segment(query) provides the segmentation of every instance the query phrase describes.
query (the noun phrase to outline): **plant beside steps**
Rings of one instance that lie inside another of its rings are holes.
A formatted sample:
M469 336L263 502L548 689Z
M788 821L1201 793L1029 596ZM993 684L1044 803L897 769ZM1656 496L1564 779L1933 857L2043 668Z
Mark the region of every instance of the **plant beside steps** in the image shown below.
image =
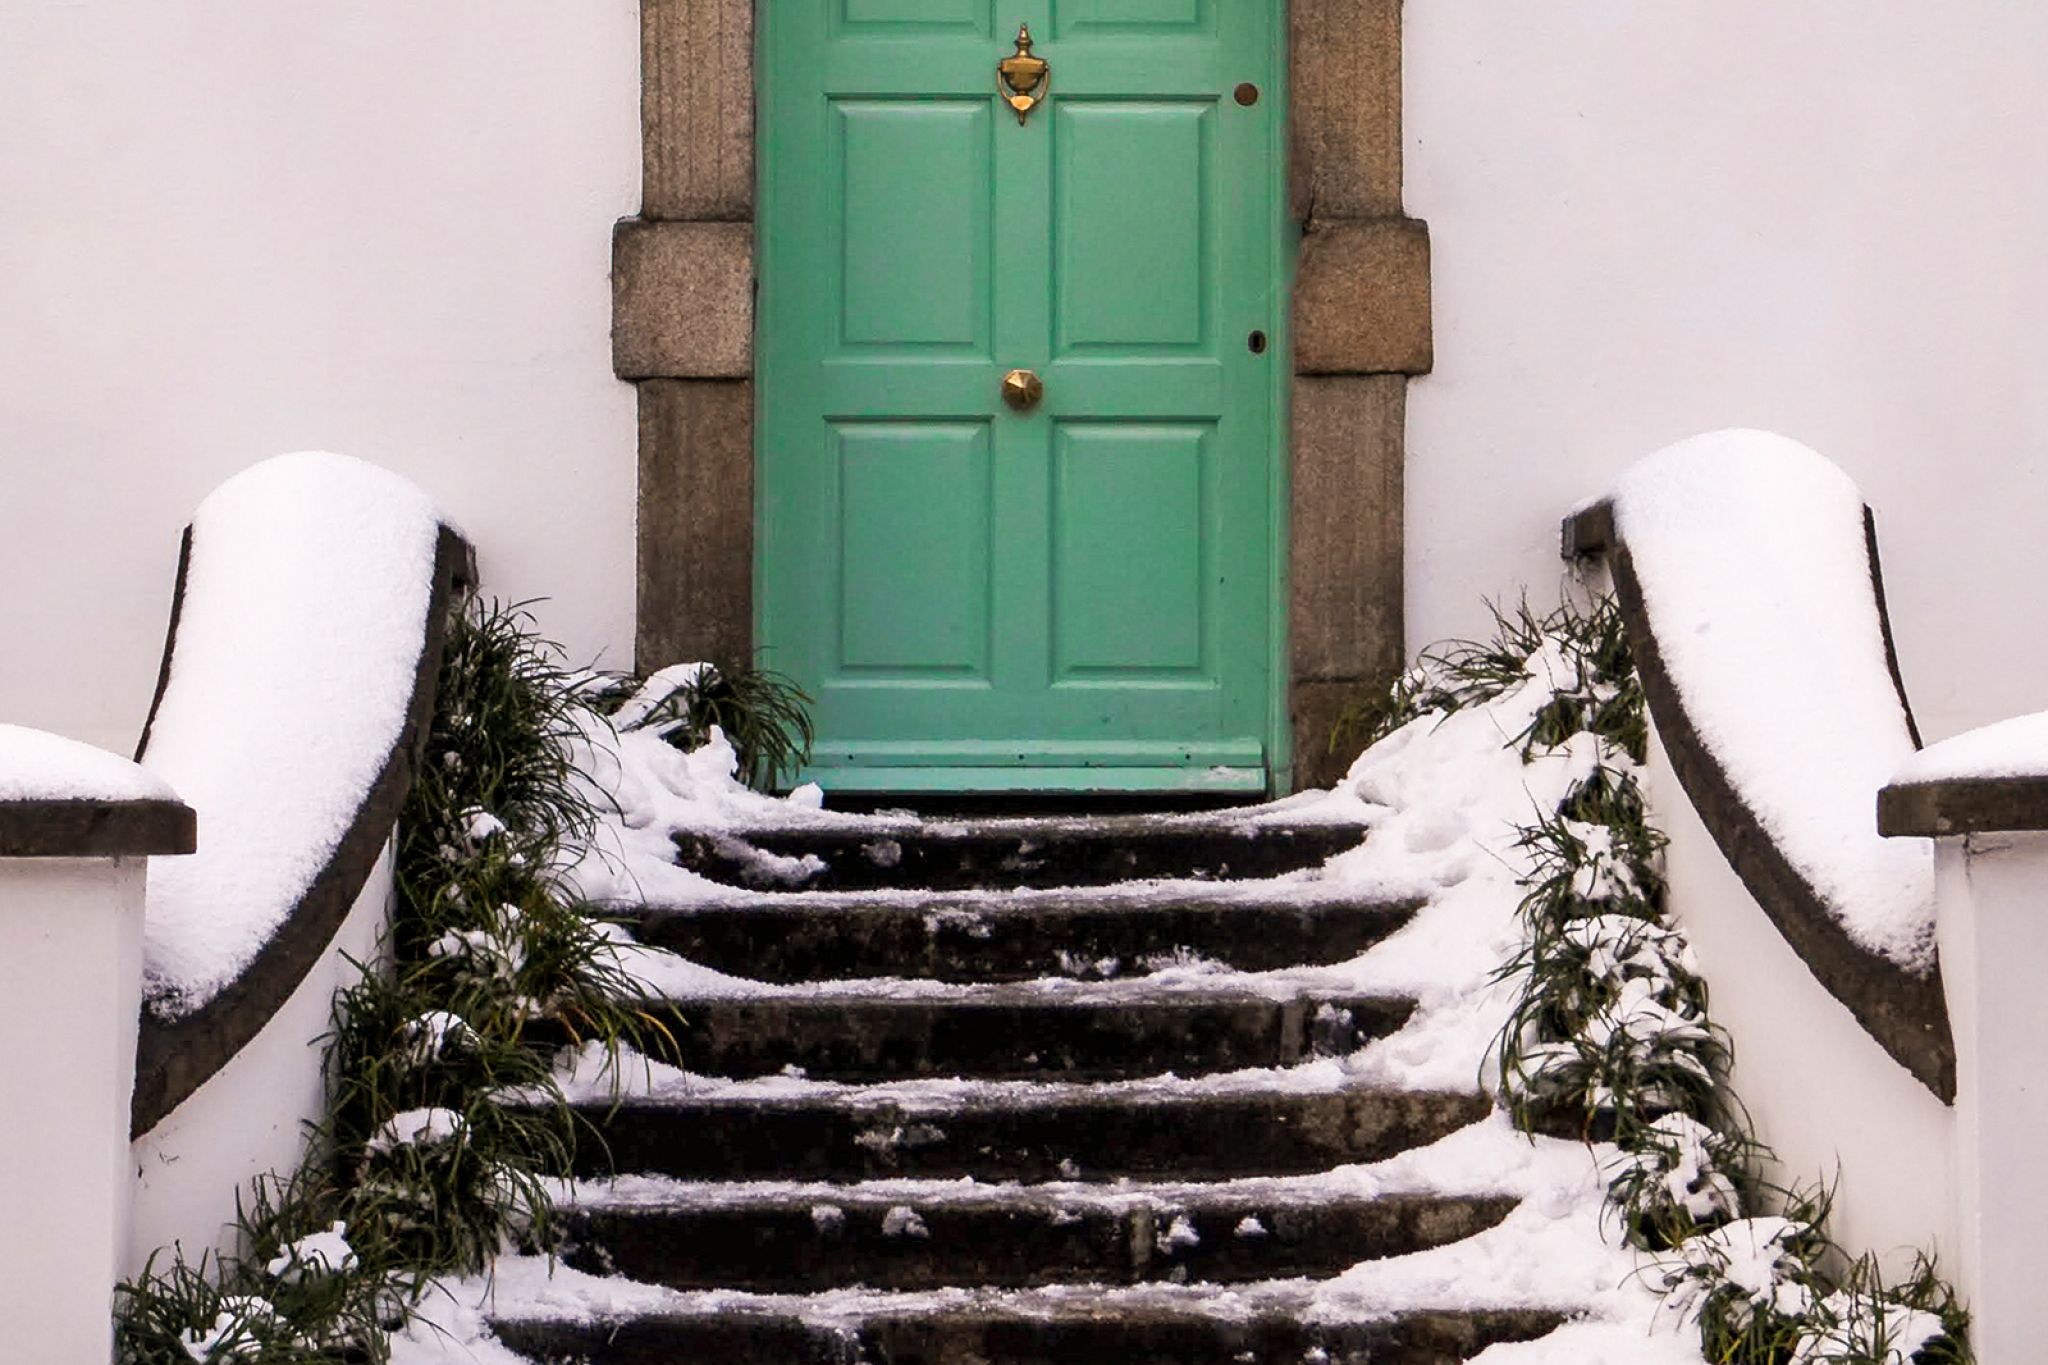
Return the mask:
M1512 1212L1513 1198L1348 1188L1325 1173L1429 1144L1489 1115L1483 1094L1375 1089L1299 1064L1348 1053L1403 1026L1414 1002L1247 975L1349 960L1408 922L1414 903L1358 903L1317 884L1262 881L1312 866L1363 838L1357 827L1127 817L1107 820L1004 820L678 840L685 863L739 885L764 864L805 867L804 888L633 915L637 936L708 967L786 990L663 1001L691 1082L613 1104L593 1097L584 1112L605 1142L583 1144L583 1181L563 1211L568 1265L673 1291L648 1310L597 1321L507 1315L494 1324L505 1344L541 1359L631 1365L703 1360L742 1365L1070 1365L1094 1361L1430 1365L1552 1330L1558 1314L1526 1311L1373 1313L1342 1321L1298 1312L1303 1285L1366 1260L1440 1247L1492 1227ZM1182 881L1134 887L1127 879L1169 875Z

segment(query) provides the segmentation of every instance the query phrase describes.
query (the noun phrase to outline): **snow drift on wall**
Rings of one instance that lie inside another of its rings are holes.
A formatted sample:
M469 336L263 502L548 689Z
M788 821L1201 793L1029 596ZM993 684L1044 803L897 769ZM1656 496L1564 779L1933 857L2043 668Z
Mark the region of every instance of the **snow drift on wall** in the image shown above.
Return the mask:
M424 493L395 475L346 456L311 452L275 457L229 480L203 502L191 523L191 551L168 678L141 761L198 811L199 851L155 865L147 900L146 988L156 1007L180 1015L206 1002L247 967L332 855L401 735L412 698L433 588L440 515Z

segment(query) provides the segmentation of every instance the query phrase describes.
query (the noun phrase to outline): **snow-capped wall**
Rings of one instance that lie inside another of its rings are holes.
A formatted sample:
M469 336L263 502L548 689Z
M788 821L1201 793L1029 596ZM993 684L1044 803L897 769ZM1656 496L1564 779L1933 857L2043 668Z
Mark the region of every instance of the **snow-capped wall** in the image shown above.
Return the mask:
M536 611L575 656L628 660L632 630L635 425L633 390L611 376L608 226L638 202L638 7L633 0L311 0L179 0L179 4L29 3L0 6L0 552L0 628L10 666L0 670L0 716L128 752L149 700L182 525L203 494L233 472L280 449L342 448L407 476L461 518L498 593L550 598Z
M1410 385L1407 521L1410 644L1485 630L1480 597L1556 581L1555 521L1571 503L1602 490L1635 457L1692 432L1740 424L1781 431L1836 457L1879 511L1891 608L1904 674L1928 739L2048 705L2048 600L2028 586L2048 579L2048 344L2048 182L2038 173L2039 131L2048 121L2039 55L2048 48L2048 7L1986 0L1939 6L1905 0L1678 0L1646 5L1625 0L1415 0L1404 7L1406 204L1432 231L1436 372Z

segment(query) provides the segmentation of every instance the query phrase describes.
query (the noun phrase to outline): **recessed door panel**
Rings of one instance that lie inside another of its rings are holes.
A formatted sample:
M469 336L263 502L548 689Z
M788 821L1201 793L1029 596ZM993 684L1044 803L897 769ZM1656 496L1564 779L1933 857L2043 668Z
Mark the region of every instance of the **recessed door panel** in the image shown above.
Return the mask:
M838 508L839 673L974 678L986 674L989 632L990 459L986 424L841 423L836 427Z
M1190 30L1206 30L1211 27L1213 0L1054 0L1056 30L1060 36L1084 35L1092 31L1184 32ZM1225 0L1226 3L1244 3L1248 0Z
M992 164L990 153L991 110L986 100L834 102L842 212L840 279L843 342L849 346L917 346L986 349L990 302Z
M1057 331L1061 350L1120 345L1194 347L1203 343L1212 281L1208 142L1215 109L1209 102L1070 102L1058 106L1056 243Z
M761 24L756 631L766 660L812 692L818 741L808 778L845 791L1262 789L1279 749L1275 432L1288 348L1281 282L1284 82L1278 54L1280 0L1019 0L1008 10L960 0L777 0L756 10ZM1018 51L1020 22L1050 70L1040 102L1020 112L997 95L997 63ZM1240 81L1273 93L1248 106L1230 98Z
M839 31L859 35L864 29L900 33L932 32L936 33L961 32L988 34L993 31L994 0L837 0L835 17Z
M1065 424L1056 432L1053 507L1054 676L1060 683L1128 681L1143 678L1207 682L1205 640L1211 629L1214 533L1210 508L1210 428L1205 425Z

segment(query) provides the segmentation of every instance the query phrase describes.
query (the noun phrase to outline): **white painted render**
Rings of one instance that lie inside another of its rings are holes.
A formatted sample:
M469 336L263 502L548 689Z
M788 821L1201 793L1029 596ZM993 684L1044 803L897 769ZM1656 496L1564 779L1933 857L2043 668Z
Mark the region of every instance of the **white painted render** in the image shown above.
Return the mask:
M179 0L176 4L30 1L0 6L0 641L0 717L132 751L155 681L181 528L200 498L229 475L277 452L321 447L368 458L422 485L478 544L485 580L502 596L550 596L539 616L575 657L629 661L633 604L634 400L610 371L609 225L638 206L638 7L634 0Z
M388 843L362 890L320 958L268 1023L218 1072L132 1145L133 1202L132 1233L121 1250L124 1276L135 1276L159 1250L178 1244L195 1264L200 1254L235 1249L237 1204L261 1175L297 1170L308 1143L307 1126L326 1117L328 1095L321 1063L337 992L360 979L354 964L375 962L393 902L393 858Z
M8 1227L27 1234L0 1238L0 1321L6 1324L6 1351L11 1359L58 1362L106 1360L112 1351L111 1309L117 1277L124 1273L131 1209L127 1133L141 992L142 924L148 858L0 858L0 1009L16 1043L5 1071L8 1120L0 1129L0 1197L6 1200Z
M1947 838L1936 841L1938 921L1945 982L1956 1039L1958 1068L1956 1180L1960 1228L1952 1253L1957 1287L1971 1307L1973 1347L1982 1361L2025 1359L2039 1351L2039 1289L2048 1258L2038 1233L2048 1213L2048 1170L2039 1159L2040 1135L2048 1123L2048 1093L2033 1045L2048 1028L2048 996L2040 988L2037 966L2048 953L2048 922L2039 913L2044 883L2048 883L2048 834L2024 832Z
M1659 742L1653 745L1644 787L1669 842L1666 852L1670 912L1689 940L1711 993L1711 1017L1728 1033L1733 1049L1732 1088L1777 1160L1771 1177L1785 1186L1833 1186L1836 1198L1828 1230L1851 1253L1876 1252L1894 1274L1908 1271L1915 1250L1955 1255L1963 1212L1953 1173L1957 1116L1899 1064L1814 977L1730 867L1676 780ZM1952 1001L1959 983L1947 980Z
M1431 227L1437 371L1410 386L1407 514L1409 643L1482 630L1482 594L1555 599L1557 518L1574 501L1603 492L1627 463L1677 438L1726 425L1758 426L1803 440L1843 467L1876 505L1903 672L1929 739L2048 704L2048 446L2048 179L2040 175L2048 7L1994 0L1948 5L1872 0L1546 0L1413 0L1405 6L1406 207Z

